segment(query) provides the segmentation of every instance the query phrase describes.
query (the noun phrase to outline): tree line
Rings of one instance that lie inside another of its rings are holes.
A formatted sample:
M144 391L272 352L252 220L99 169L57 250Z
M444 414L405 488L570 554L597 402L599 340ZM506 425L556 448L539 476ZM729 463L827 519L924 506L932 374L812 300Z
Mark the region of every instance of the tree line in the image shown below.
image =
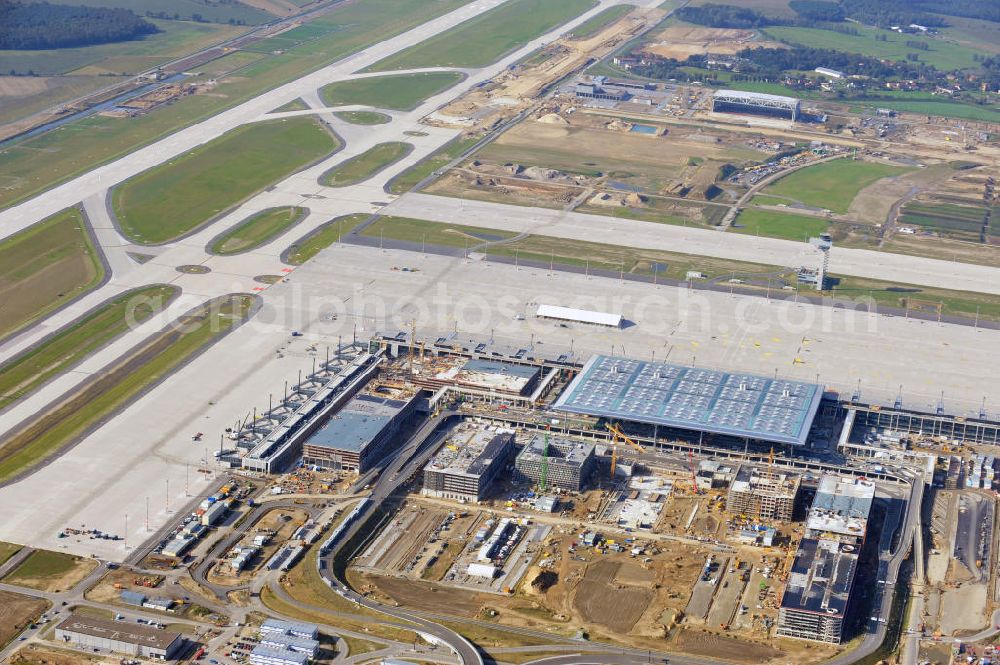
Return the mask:
M32 50L76 47L123 41L148 35L160 31L156 26L127 9L115 8L75 6L38 2L26 3L13 0L0 0L0 49Z

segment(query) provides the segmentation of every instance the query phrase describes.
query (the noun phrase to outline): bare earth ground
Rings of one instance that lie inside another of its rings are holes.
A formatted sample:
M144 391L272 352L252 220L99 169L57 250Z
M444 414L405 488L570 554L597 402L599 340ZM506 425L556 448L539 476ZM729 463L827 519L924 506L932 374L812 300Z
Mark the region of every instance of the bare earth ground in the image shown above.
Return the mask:
M577 589L574 604L582 617L589 622L602 624L616 632L624 634L631 630L655 594L651 589L624 583L616 576L622 564L609 561L602 561L591 566Z
M0 645L4 645L16 636L23 628L27 624L33 621L51 605L48 601L5 591L0 591Z
M938 164L896 177L884 178L861 190L851 203L847 215L857 220L873 224L883 224L895 202L915 188L923 189L942 179L951 170L946 164Z
M652 43L645 47L645 51L667 58L672 58L683 61L691 55L706 53L733 54L745 48L782 48L783 44L758 39L756 30L713 28L685 25L672 25L653 37Z
M984 627L986 620L984 614L987 598L987 587L982 584L969 585L953 589L946 589L942 593L939 629L944 635L952 635L955 631L966 630L974 630Z
M11 663L30 663L34 665L93 665L98 663L110 665L118 665L120 657L109 656L108 658L97 657L78 652L47 647L31 644L15 652L11 658Z

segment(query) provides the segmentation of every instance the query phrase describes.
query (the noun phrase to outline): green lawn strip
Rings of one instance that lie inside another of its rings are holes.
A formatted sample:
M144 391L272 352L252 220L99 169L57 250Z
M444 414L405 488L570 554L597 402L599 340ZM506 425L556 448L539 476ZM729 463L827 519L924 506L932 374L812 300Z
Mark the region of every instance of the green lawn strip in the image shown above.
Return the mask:
M46 338L39 344L0 364L0 410L28 395L51 378L71 368L95 351L161 310L180 293L180 288L164 285L154 285L129 291L110 300Z
M382 113L371 111L340 111L333 114L340 119L352 124L361 125L372 125L385 124L391 122L391 116Z
M757 194L750 199L750 205L773 206L788 205L793 202L791 199L787 198Z
M290 246L286 253L286 262L292 265L301 265L315 256L322 250L338 241L344 233L349 231L370 216L367 212L354 214L337 217L316 229Z
M585 12L596 4L591 0L509 0L501 5L371 66L367 71L384 71L424 67L483 67L539 36Z
M8 435L0 448L0 481L8 480L38 464L102 422L219 337L244 320L254 301L253 296L235 295L220 298L178 319L178 325L143 342L113 367L107 369L79 387L72 390L26 425Z
M334 151L340 142L315 118L302 117L268 121L241 126L183 155L128 179L113 190L112 201L115 213L124 234L138 243L149 244L162 243L184 235L261 190Z
M275 113L305 110L309 108L308 104L301 98L297 98L275 109L270 113Z
M412 144L401 142L389 142L379 144L360 154L350 158L332 168L321 175L319 179L320 184L331 187L343 187L363 182L403 158L413 150Z
M837 281L829 293L835 297L860 301L870 298L879 305L907 309L936 315L939 304L942 316L957 316L973 320L978 315L979 320L1000 321L1000 296L985 294L896 283L882 280L872 280L863 278L833 276Z
M481 139L482 135L476 135L460 138L450 142L422 160L407 169L391 180L389 184L390 193L401 194L409 191L420 182L462 155Z
M125 119L95 115L23 141L0 151L0 209L12 205L95 167L113 160L274 88L325 66L349 54L391 37L467 4L469 0L359 0L340 5L333 11L310 22L330 29L326 36L299 45L280 54L273 54L241 70L239 76L220 80L209 94L188 95L150 113L138 117Z
M728 208L724 206L691 202L680 202L656 197L646 196L642 206L604 206L597 204L584 204L575 208L576 212L674 225L708 227L717 226L725 215ZM700 219L692 219L675 211L673 206L700 209Z
M909 53L915 53L921 61L944 71L976 67L976 50L943 40L912 34L903 34L863 25L853 24L858 35L851 35L826 29L791 26L778 26L765 28L764 33L780 41L808 46L813 48L828 49L849 53L857 53L878 58L905 61ZM927 46L926 50L916 49L906 45L907 41L921 42Z
M26 559L4 578L4 582L14 584L24 580L43 579L53 578L62 576L72 571L78 562L78 557L64 553L45 550L34 550Z
M407 111L415 108L426 99L456 84L464 78L463 74L456 72L426 72L420 73L370 77L336 82L325 86L319 91L322 100L329 106L362 105L386 109Z
M5 563L13 556L22 549L23 546L12 543L0 542L0 565Z
M76 208L68 208L34 225L0 241L0 339L91 290L104 281L105 269L84 222L82 213Z
M626 4L610 7L606 9L580 24L569 33L574 39L586 39L595 35L603 28L610 25L633 10L635 6Z
M830 222L821 218L803 215L798 215L752 208L740 210L731 230L736 233L808 242L809 237L815 237L827 230Z
M284 206L266 209L254 214L243 222L225 232L213 241L208 248L211 253L219 255L232 255L255 249L267 243L304 218L308 212L306 208L294 206Z
M516 236L515 232L504 231L468 226L441 223L409 218L390 216L381 216L364 230L361 235L374 238L382 238L413 243L457 248L474 246L486 241L506 239Z
M950 100L931 101L927 100L912 101L904 100L862 100L863 105L872 108L888 108L896 111L930 116L947 117L996 123L1000 123L1000 106L994 105L976 105Z
M846 213L855 196L864 188L885 177L902 175L912 170L902 167L879 163L842 158L800 169L792 172L764 188L763 193L772 195L783 196L799 201L806 205L826 209L840 213Z

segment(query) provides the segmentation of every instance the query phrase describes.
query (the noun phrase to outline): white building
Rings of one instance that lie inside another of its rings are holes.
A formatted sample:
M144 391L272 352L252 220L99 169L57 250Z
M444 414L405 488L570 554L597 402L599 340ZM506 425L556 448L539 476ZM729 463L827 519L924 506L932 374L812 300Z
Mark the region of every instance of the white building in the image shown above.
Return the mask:
M814 71L819 74L835 79L840 79L845 78L846 75L842 72L832 69L824 67L817 67Z

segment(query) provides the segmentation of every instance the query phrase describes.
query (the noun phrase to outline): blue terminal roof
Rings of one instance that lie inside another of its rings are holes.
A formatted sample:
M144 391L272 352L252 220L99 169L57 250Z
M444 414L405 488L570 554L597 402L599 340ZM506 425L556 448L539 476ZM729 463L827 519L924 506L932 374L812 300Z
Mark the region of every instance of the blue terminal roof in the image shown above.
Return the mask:
M824 391L820 385L657 362L642 361L630 358L598 355L591 357L554 405L555 409L567 412L742 437L771 442L804 445Z

